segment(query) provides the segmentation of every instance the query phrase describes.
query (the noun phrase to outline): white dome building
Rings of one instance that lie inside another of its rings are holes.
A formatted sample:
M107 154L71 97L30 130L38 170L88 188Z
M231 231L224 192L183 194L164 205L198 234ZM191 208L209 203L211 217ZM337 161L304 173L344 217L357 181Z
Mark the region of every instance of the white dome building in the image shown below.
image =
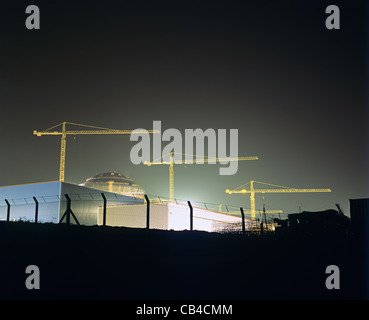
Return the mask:
M102 190L119 194L141 198L143 198L145 192L143 188L135 183L134 180L119 173L113 172L107 172L105 173L101 173L87 179L81 186L85 186L91 188Z

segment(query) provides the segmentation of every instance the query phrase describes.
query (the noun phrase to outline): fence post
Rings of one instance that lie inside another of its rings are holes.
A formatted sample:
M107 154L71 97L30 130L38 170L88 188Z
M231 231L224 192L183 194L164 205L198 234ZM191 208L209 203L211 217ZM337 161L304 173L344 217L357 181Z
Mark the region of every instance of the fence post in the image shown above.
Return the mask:
M103 200L103 226L106 226L106 207L107 201L105 196L104 193L101 193Z
M245 219L244 212L242 207L240 207L241 214L242 218L242 234L245 234Z
M36 198L37 197L33 197L33 199L35 203L35 223L39 222L38 221L38 208L39 204Z
M69 227L70 223L70 217L71 205L71 201L70 197L66 194L65 193L66 200L67 198L67 203L66 218L66 223Z
M10 204L6 198L5 201L7 205L7 222L11 221L10 220Z
M265 208L265 204L263 204L263 212L265 223L265 228L267 231L268 228L266 216Z
M193 208L190 201L187 201L188 204L190 209L190 230L193 231Z
M147 208L146 223L146 229L149 229L150 225L150 201L147 195L145 194L144 196L147 204Z
M72 215L75 221L79 226L80 224L76 217L71 209L71 200L68 194L65 194L65 198L67 199L67 208L65 212L59 222L61 224L65 216L66 220L66 224L69 225L70 225L70 216Z

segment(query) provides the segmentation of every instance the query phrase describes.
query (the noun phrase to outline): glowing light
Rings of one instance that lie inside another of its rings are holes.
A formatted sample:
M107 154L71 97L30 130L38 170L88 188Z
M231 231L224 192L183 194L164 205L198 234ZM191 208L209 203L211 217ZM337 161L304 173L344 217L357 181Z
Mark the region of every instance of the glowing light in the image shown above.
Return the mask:
M156 229L177 230L190 230L190 210L188 205L166 202L160 202L158 203L151 203L150 208L150 228ZM107 207L107 224L113 226L122 226L138 228L146 228L146 204L136 204L134 205L115 205ZM226 226L232 224L241 224L241 219L240 217L208 210L196 207L193 207L193 229L198 230L212 232L217 230L221 226ZM102 225L102 207L99 207L98 218L98 225Z

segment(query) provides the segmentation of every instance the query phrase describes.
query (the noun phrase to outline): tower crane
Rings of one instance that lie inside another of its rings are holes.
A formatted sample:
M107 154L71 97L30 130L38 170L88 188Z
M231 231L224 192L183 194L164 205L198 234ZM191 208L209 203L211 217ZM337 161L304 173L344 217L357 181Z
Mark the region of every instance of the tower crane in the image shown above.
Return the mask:
M228 190L224 191L229 194L237 193L246 194L250 194L251 210L251 218L255 220L255 193L292 193L325 192L331 192L331 190L327 188L325 189L300 189L287 187L276 185L255 181L253 180L233 190L226 189ZM263 185L278 187L273 189L268 188L260 189L254 189L254 182L261 184L265 184ZM242 188L248 184L250 184L250 189Z
M218 211L221 212L225 212L223 211L222 210L222 206L225 206L227 210L227 212L233 214L240 215L240 211L238 210L237 210L230 212L228 209L227 205L225 205L219 204ZM283 210L273 209L272 209L264 211L267 213L274 214L279 214L284 213ZM245 214L250 214L251 216L251 211L252 210L243 208Z
M182 161L175 160L174 162L174 157L173 159L174 154L180 154L178 153L170 152L169 157L169 161L151 162L144 162L144 165L150 166L153 165L169 165L169 196L170 202L174 202L174 164L190 164L184 160L180 160ZM233 161L254 160L258 160L258 156L250 156L252 157L248 157L226 158L204 157L200 160L204 162L204 163L224 161ZM193 155L188 155L187 153L187 156L195 156ZM168 156L168 154L165 155Z
M59 176L59 181L64 181L65 169L66 143L67 135L84 135L93 134L97 135L106 134L131 134L133 130L119 130L100 127L80 124L68 122L62 122L43 131L38 131L34 130L33 134L37 136L50 135L60 135L61 137L60 165ZM66 127L67 124L83 127L89 128L91 130L67 130ZM55 131L58 126L61 126L61 131ZM147 130L144 132L153 133L155 131ZM135 133L144 133L136 130ZM50 131L53 129L54 131Z

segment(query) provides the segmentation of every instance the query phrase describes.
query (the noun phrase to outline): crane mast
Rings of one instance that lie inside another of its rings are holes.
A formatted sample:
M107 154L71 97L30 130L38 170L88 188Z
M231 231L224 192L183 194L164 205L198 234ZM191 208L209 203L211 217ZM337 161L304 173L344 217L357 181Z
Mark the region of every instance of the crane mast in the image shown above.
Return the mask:
M62 125L61 145L60 160L59 180L60 181L64 181L65 169L66 148L66 122L63 122Z

